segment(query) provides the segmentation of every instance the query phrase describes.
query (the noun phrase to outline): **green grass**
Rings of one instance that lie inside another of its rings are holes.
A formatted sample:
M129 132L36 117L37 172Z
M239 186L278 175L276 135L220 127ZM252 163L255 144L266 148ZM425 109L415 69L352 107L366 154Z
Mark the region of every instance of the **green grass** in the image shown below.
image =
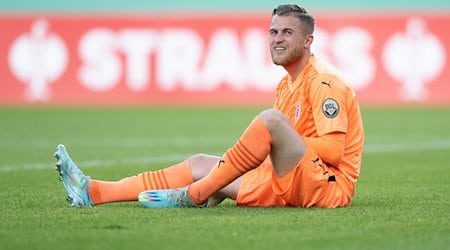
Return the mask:
M137 202L110 204L83 209L70 208L65 201L64 191L53 168L55 160L52 155L58 143L64 143L74 159L85 173L99 179L115 180L147 170L163 168L198 152L219 154L232 145L259 109L255 108L171 108L113 109L1 108L0 116L0 249L259 249L448 249L450 242L450 167L448 159L450 154L450 108L363 109L366 133L366 149L356 194L350 207L335 209L261 208L241 208L228 201L218 207L205 209L173 209L155 210L142 208Z

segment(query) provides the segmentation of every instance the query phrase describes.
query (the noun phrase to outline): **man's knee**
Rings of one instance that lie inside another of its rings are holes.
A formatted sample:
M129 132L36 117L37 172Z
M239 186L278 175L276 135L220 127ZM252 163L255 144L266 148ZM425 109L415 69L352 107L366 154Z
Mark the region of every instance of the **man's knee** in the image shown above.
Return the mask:
M220 158L216 156L199 153L199 154L192 155L188 160L190 161L191 165L200 166L205 166L214 165Z
M306 145L296 130L292 127L284 114L275 109L269 109L260 113L259 118L265 125L268 130L269 130L272 137L271 152L270 154L276 176L280 177L284 176L297 165L306 150Z
M269 109L262 111L258 116L258 117L270 131L274 128L279 127L280 124L284 124L288 123L288 121L286 117L283 113L278 110L274 109Z
M189 157L188 161L190 162L192 170L192 174L194 181L196 181L202 178L207 175L220 158L216 156L204 154L196 154L190 157Z

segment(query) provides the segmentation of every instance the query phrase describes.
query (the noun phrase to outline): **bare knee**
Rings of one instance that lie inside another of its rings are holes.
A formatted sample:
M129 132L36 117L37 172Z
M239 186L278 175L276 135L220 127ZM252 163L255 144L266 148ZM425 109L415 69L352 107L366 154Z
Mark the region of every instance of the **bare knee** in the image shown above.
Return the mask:
M267 128L270 132L274 131L272 130L278 127L282 124L288 124L288 121L284 114L280 111L275 109L269 109L262 111L258 116L258 117L264 124Z
M220 159L218 156L203 154L199 153L201 154L196 154L190 157L189 158L188 160L190 161L191 165L199 165L203 166L208 165L214 165Z
M296 130L292 127L284 114L277 110L271 108L260 113L258 117L259 117L269 131L272 137L270 157L272 161L275 173L279 177L285 176L291 169L295 167L300 160L306 150L306 145Z
M192 156L188 159L190 163L192 168L192 172L193 180L196 181L201 179L207 175L215 164L219 161L220 158L216 156L204 154L197 154Z

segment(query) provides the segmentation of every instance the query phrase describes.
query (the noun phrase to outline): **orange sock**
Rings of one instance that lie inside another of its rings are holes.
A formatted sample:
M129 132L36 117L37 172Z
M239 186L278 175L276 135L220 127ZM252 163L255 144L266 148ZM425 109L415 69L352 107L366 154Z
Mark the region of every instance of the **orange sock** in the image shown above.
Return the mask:
M128 201L136 201L140 192L151 189L166 189L183 187L188 185L193 182L191 165L188 159L185 161L162 170L145 172L113 182L94 180L91 181L91 186L89 192L92 202L96 205L109 202Z
M266 158L270 152L272 138L270 133L260 119L257 116L247 128L237 143L224 154L221 160L211 171L206 177L194 183L190 186L188 191L190 196L196 204L202 204L213 194L226 186L243 174L259 166Z

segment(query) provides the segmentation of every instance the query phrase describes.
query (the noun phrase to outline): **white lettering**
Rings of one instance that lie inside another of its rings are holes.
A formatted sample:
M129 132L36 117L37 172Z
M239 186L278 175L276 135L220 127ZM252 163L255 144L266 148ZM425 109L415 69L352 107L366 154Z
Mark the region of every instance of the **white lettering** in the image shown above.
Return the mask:
M218 87L222 83L227 83L234 91L241 91L245 89L244 82L244 72L242 53L240 49L239 42L236 33L229 29L220 29L215 32L211 38L209 46L204 63L202 72L201 89L204 90L213 90Z
M331 43L332 43L331 39L331 35L326 31L318 27L317 27L314 33L314 38L313 42L311 46L311 50L314 54L322 59L327 61L333 64L335 64L332 57L332 52L330 52L329 48Z
M335 33L333 42L331 48L336 59L336 63L338 68L346 79L349 81L355 90L362 89L371 83L374 77L376 68L374 59L371 53L374 41L370 33L363 29L358 27L346 27L339 30Z
M197 32L187 29L172 29L159 32L152 30L125 29L116 33L111 30L99 27L88 32L81 38L79 52L82 64L79 70L79 79L83 86L94 91L107 91L116 87L124 72L125 84L133 91L143 91L149 86L151 69L150 58L154 52L156 70L155 83L158 88L164 91L172 91L178 88L188 91L212 91L222 86L227 86L234 91L242 91L252 88L262 91L272 91L284 73L283 69L272 64L269 59L266 34L260 29L250 29L244 33L242 40L240 40L238 34L231 29L223 28L213 33L205 50L202 39ZM120 52L124 55L125 66L123 66Z
M154 79L155 88L164 91L173 91L177 89L188 91L212 91L222 87L227 87L233 91L243 91L251 89L262 91L272 91L285 73L284 68L273 65L270 59L267 34L262 28L249 28L240 35L234 30L227 28L217 29L208 41L207 47L199 33L190 29L170 29L158 31L147 29L124 29L114 33L111 29L99 28L88 32L81 38L79 51L82 64L79 70L79 78L83 85L94 91L107 91L113 89L123 76L128 88L133 91L145 91L152 80L150 60L154 58L156 73ZM356 27L347 27L339 30L332 36L323 30L317 29L316 34L319 38L314 43L313 51L318 51L319 56L324 57L337 67L356 89L361 89L365 87L373 80L375 69L375 63L371 53L373 39L367 31ZM124 59L124 65L122 65L121 55Z
M334 65L339 70L342 75L352 86L356 90L360 90L367 86L372 82L375 75L376 66L374 58L371 52L373 45L373 39L369 32L359 27L345 27L338 30L332 35L321 29L317 29L315 33L315 39L313 45L313 51L319 56Z
M120 59L117 54L116 35L112 30L101 28L91 30L84 34L80 41L79 54L82 64L79 69L78 76L82 85L93 91L107 91L113 89L117 84L122 74L122 67Z
M149 56L155 46L156 39L156 34L150 30L125 29L118 34L120 50L125 53L125 66L126 78L125 80L132 91L144 91L148 84L150 79L150 73Z
M159 41L157 61L157 81L160 88L165 91L172 91L177 87L177 83L187 90L195 90L197 87L198 69L199 63L203 50L202 41L199 35L194 31L186 29L170 29L162 32L160 36L161 38Z

